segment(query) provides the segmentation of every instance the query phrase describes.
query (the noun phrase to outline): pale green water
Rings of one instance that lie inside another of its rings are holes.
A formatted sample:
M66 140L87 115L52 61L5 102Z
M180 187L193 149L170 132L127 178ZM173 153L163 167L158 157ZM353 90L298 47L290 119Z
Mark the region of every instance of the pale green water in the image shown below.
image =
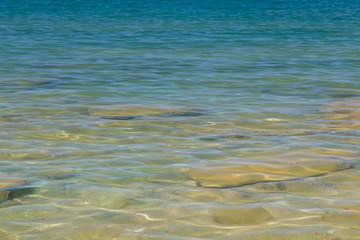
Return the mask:
M359 165L360 121L360 29L359 1L255 1L95 1L16 1L4 0L0 5L0 239L247 239L307 239L360 239L360 169Z

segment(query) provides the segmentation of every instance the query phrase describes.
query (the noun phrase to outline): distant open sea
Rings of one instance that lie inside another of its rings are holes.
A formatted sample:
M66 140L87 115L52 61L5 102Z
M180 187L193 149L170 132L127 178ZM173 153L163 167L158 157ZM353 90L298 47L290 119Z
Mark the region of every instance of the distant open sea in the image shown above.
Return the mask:
M151 240L317 240L360 240L360 1L356 0L202 0L95 0L0 0L0 239L13 240L51 239L58 240L100 239Z

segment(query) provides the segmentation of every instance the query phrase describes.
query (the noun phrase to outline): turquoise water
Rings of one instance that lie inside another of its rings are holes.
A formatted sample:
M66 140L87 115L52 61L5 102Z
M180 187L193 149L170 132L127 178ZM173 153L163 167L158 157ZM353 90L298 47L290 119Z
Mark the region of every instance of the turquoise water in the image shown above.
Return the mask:
M0 4L0 238L11 239L278 239L360 239L359 137L360 131L360 3L356 1L236 1L61 1L51 0L15 1L3 0Z

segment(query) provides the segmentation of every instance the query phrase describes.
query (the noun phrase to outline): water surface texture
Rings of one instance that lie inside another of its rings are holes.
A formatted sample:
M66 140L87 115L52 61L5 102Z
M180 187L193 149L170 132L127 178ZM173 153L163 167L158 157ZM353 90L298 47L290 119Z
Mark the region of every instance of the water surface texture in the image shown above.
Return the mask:
M49 239L66 239L193 240L199 239L246 240L314 240L318 239L347 240L360 239L360 22L360 1L301 1L269 0L139 1L1 0L0 8L0 238L12 240Z

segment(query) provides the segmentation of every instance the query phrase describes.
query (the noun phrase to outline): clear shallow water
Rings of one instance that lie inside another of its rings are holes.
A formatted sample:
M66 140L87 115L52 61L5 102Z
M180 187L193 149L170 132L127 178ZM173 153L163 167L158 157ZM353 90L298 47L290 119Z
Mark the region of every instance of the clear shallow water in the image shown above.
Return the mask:
M314 2L308 1L187 1L100 1L1 1L0 6L0 173L0 237L7 239L358 239L360 229L359 158L360 81L359 76L359 5L357 1Z

